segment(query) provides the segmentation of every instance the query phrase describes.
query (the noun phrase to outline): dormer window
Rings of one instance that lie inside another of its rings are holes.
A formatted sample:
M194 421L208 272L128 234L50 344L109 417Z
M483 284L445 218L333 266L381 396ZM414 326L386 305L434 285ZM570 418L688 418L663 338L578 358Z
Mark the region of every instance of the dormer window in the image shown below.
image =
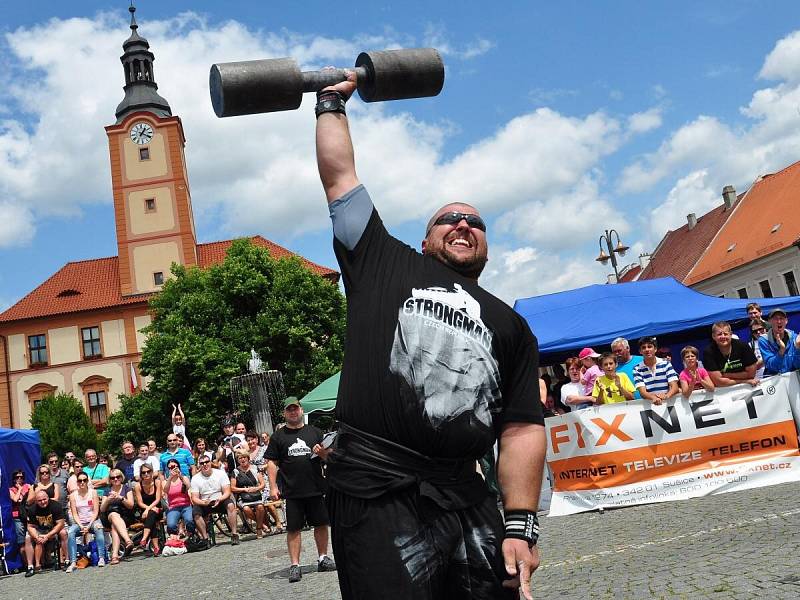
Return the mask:
M152 213L156 211L156 202L154 198L148 198L144 200L144 205L145 213Z
M154 285L158 286L162 286L164 282L164 277L163 272L154 272L153 275Z
M771 230L771 233L776 233L780 228L782 224L783 223L778 223L774 225Z
M80 291L73 289L69 288L71 289L67 289L63 290L57 294L57 297L60 298L70 297L80 295Z
M730 253L731 252L735 249L736 245L736 243L732 243L727 249L726 252Z

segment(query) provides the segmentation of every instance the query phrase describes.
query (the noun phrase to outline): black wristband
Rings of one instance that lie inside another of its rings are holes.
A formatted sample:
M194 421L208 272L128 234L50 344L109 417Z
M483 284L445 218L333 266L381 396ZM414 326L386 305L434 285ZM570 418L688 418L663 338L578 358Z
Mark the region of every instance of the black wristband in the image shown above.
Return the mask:
M335 90L329 90L325 91L321 91L317 93L317 102L315 108L315 114L318 119L321 114L328 112L334 112L344 114L346 114L345 107L346 100L343 94Z
M505 538L509 538L520 539L528 542L529 547L536 545L539 537L539 524L536 512L525 510L511 510L505 512Z

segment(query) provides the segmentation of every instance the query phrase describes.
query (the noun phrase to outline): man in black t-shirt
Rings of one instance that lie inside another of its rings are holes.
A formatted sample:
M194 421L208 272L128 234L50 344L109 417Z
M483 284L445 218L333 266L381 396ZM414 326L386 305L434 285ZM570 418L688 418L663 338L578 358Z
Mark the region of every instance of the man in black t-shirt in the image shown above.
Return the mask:
M356 176L354 156L344 105L356 87L354 72L349 80L323 90L317 98L317 162L333 223L334 247L347 295L347 335L336 409L340 425L334 446L319 453L328 463L328 503L342 599L365 598L432 600L436 598L518 598L518 587L530 599L530 575L539 565L537 508L545 453L545 438L538 384L538 345L526 322L506 304L479 287L477 281L487 261L486 224L473 206L461 202L444 205L429 219L420 254L387 233L367 191ZM505 525L485 482L476 473L476 462L499 441L498 478L503 498ZM417 206L424 198L408 198L409 205Z
M287 544L290 561L289 582L297 582L303 575L300 567L301 531L306 524L313 527L318 554L318 571L331 571L337 569L334 561L327 556L329 537L329 520L323 497L325 490L325 485L320 463L316 453L323 438L322 433L318 428L304 423L303 410L296 397L288 397L284 402L285 427L274 431L265 455L268 460L268 472L270 488L270 498L274 500L284 499L287 524Z
M750 345L732 337L731 325L723 320L712 325L711 333L712 343L703 351L703 366L708 371L713 383L718 387L730 386L743 383L748 383L753 386L757 385L759 381L755 376L757 359Z
M40 570L45 546L49 541L59 539L62 546L62 552L66 552L67 534L64 513L60 503L50 499L45 491L39 490L35 496L35 502L27 508L27 534L25 542L26 559L28 564L26 577L34 576L35 571Z

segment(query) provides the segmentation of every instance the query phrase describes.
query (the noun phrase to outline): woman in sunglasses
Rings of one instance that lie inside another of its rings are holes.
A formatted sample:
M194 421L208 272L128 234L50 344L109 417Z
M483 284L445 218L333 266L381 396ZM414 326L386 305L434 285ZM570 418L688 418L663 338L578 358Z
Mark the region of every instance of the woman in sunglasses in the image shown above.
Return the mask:
M126 555L130 553L134 545L127 532L127 528L132 519L132 511L134 504L132 491L124 479L122 471L113 468L109 473L110 486L108 491L103 497L100 509L102 522L105 527L111 529L112 541L111 559L109 564L114 565L119 563L119 555L120 541L124 542Z
M29 492L32 486L25 481L25 475L22 470L18 469L12 472L12 484L9 490L9 494L12 505L12 519L14 524L18 547L21 550L25 543L26 529L26 512L25 507ZM24 560L25 554L20 551L20 555Z
M76 478L78 489L69 496L69 510L72 524L68 530L68 554L69 562L66 568L66 573L71 573L76 569L77 551L77 535L81 535L85 541L85 536L90 533L94 535L99 554L98 567L104 567L106 560L106 546L103 525L98 518L100 510L100 502L97 492L89 487L89 476L81 472Z
M67 481L66 488L68 496L78 489L77 477L83 470L85 464L83 459L76 456L72 462L74 471ZM88 485L89 489L94 489L92 481L90 478Z
M161 517L161 510L162 488L155 480L154 470L151 464L147 463L141 465L139 472L140 478L140 484L134 488L135 503L141 512L140 516L143 523L143 533L139 546L144 550L151 544L153 556L158 556L160 552L157 536L150 537Z
M181 474L180 463L174 459L169 459L166 464L167 469L166 478L163 484L163 494L166 494L168 502L167 521L167 532L172 535L177 535L179 521L183 519L185 527L190 533L194 533L194 526L193 515L189 491L191 485L189 478Z
M41 464L37 470L37 476L36 481L29 491L27 501L28 505L33 505L35 501L36 492L43 490L49 498L57 502L61 501L60 489L52 479L50 470L48 464Z

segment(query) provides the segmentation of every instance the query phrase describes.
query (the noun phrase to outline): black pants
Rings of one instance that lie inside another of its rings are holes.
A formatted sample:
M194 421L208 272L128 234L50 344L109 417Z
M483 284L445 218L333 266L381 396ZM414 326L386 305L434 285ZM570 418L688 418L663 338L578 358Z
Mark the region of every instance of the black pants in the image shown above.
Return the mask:
M495 498L490 495L480 504L458 511L446 511L418 493L416 489L381 496L370 501L348 496L331 488L327 496L332 527L332 542L343 600L406 599L423 600L481 600L518 598L519 590L503 588L500 583L507 578L501 551L504 529Z

